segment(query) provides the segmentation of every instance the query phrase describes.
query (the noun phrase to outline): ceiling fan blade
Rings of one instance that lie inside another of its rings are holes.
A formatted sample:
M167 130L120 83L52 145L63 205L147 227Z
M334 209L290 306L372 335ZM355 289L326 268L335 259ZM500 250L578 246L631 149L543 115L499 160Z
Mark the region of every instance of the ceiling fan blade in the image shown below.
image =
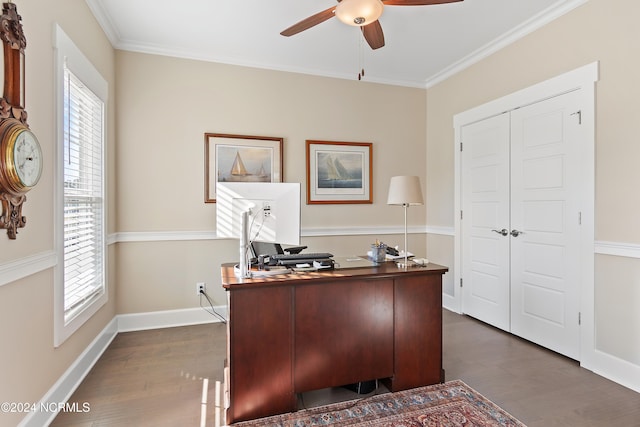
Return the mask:
M382 0L384 5L407 6L413 6L430 5L451 3L458 2L464 0Z
M377 49L383 47L385 44L383 31L380 22L377 20L369 24L361 27L362 32L364 37L372 49Z
M301 32L321 23L335 16L334 12L337 7L332 7L323 11L313 15L297 23L281 32L280 34L284 36L291 36Z

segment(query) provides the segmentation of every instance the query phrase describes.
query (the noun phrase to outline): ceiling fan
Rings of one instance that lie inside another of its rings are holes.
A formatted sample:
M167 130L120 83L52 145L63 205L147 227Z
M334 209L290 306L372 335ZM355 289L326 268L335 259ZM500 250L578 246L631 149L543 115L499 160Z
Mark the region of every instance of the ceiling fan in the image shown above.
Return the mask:
M337 0L339 4L311 16L297 23L281 32L280 34L284 36L291 36L301 32L321 23L335 16L343 22L349 25L360 27L364 37L372 49L378 49L385 45L383 32L378 19L382 13L383 9L385 5L402 6L419 6L441 4L463 1L464 0Z

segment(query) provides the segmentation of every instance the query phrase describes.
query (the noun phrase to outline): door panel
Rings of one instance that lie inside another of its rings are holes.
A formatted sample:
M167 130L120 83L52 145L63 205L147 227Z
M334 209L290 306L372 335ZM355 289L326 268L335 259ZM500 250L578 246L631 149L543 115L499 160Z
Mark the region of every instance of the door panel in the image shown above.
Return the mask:
M465 126L462 130L462 139L464 146L462 153L462 178L463 204L462 238L464 242L462 260L464 284L463 289L463 312L502 329L509 330L509 238L491 230L506 230L509 226L509 114L507 113L486 120Z
M579 119L572 114L580 110L576 92L560 96L516 110L511 113L511 228L524 233L511 238L511 332L573 358L579 357L579 327L578 322L580 269L579 264L580 243L579 206L580 187L578 157Z
M462 209L462 300L463 312L495 326L573 358L579 358L580 223L580 190L579 144L581 136L579 94L575 91L462 127L461 135L464 146L461 156ZM510 232L506 237L497 232L504 229Z

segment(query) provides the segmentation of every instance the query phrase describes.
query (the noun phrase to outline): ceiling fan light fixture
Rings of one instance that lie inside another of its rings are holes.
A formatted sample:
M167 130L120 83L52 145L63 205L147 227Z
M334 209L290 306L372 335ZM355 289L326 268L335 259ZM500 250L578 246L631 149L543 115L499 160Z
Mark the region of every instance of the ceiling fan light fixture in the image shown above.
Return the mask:
M354 26L362 26L367 25L377 20L381 15L384 7L381 0L342 0L337 6L335 10L335 16L341 21L346 24Z

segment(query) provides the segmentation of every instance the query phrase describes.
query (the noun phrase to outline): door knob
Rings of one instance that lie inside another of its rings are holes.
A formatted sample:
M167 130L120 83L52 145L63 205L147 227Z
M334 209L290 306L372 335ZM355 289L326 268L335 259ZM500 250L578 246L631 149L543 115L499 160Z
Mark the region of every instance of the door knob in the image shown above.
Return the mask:
M522 231L518 231L520 230L513 229L510 234L514 237L518 237L520 234L524 234L524 232Z
M504 229L500 230L492 229L491 231L495 232L502 235L502 236L506 236L510 233L509 232L508 230L503 228Z

